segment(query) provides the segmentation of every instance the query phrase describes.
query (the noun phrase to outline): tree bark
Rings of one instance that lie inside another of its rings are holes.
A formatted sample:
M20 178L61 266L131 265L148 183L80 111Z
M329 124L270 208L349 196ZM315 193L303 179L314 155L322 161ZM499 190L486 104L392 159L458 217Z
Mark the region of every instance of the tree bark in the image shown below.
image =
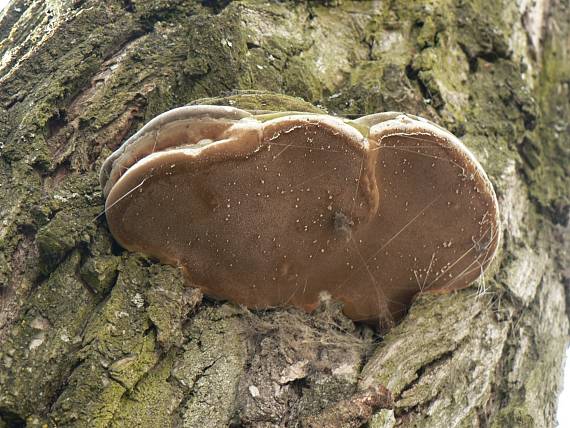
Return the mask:
M241 426L448 427L553 426L568 334L567 290L570 285L568 216L570 204L570 9L566 1L554 0L311 1L151 0L12 0L0 17L0 426L201 427ZM105 222L98 173L101 163L120 143L158 113L205 98L208 102L267 109L319 109L348 117L393 110L422 115L453 131L476 154L490 176L499 197L502 220L502 243L499 255L485 278L463 292L419 295L405 319L387 333L350 322L335 302L325 301L313 315L290 309L255 311L209 300L185 285L178 270L122 250L113 241Z

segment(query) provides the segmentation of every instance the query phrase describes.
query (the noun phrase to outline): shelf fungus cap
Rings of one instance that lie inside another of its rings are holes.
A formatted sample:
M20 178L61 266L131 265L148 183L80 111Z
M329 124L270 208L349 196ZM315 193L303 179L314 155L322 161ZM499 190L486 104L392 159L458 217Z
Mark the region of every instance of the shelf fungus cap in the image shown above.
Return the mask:
M251 116L248 112L230 107L200 105L176 108L160 115L153 119L125 142L105 160L100 172L100 180L105 197L119 178L126 170L145 157L156 152L160 152L183 144L194 145L223 138L226 131L239 120Z
M354 320L381 320L389 323L403 316L416 293L463 288L481 276L495 254L499 240L499 216L496 196L484 170L471 153L454 135L424 119L392 112L367 116L351 121L326 115L297 112L264 114L217 106L193 106L172 110L152 120L111 155L104 164L100 176L106 199L106 214L111 233L123 247L158 258L162 262L180 266L190 284L201 288L207 295L257 308L293 305L309 311L315 308L323 291L344 303L345 313Z

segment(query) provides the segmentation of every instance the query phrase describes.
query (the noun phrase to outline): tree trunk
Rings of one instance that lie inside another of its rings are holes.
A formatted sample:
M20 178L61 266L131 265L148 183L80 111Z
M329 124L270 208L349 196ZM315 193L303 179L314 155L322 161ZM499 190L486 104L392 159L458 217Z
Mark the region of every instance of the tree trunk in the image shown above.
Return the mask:
M568 213L570 205L570 7L561 0L304 1L158 0L13 0L0 16L0 426L201 427L244 426L419 427L553 426L569 330L565 296L570 282ZM484 280L458 293L418 295L406 318L385 334L346 319L335 302L326 301L310 316L292 309L253 311L203 298L199 292L186 286L178 270L121 249L113 241L105 222L98 171L104 159L147 121L163 111L213 96L208 102L267 109L315 109L307 103L277 93L297 96L330 113L351 117L382 111L403 111L424 116L451 130L476 154L490 176L499 197L502 221L502 243L499 255Z

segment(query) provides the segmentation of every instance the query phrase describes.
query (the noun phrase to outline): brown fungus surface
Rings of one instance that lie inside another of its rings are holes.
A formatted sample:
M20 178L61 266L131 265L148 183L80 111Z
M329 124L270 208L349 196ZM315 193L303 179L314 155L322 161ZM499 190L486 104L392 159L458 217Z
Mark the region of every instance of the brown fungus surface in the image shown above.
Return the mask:
M345 313L354 320L381 320L389 323L403 315L417 292L462 289L481 276L496 251L499 239L497 200L491 185L479 163L455 136L426 120L397 113L381 113L350 121L325 115L300 113L258 114L228 107L212 106L182 107L160 115L128 140L104 164L100 178L106 199L106 215L112 234L123 247L153 256L165 263L181 266L189 282L214 298L226 299L254 308L294 305L309 311L317 307L322 291L343 302Z

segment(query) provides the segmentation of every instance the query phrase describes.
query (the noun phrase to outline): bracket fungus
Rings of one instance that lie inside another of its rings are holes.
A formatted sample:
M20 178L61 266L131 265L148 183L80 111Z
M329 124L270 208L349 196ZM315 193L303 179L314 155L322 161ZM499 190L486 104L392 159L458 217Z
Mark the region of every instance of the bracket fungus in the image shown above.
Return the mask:
M401 318L418 292L452 290L466 287L483 274L497 250L499 239L499 216L496 195L482 167L468 149L451 133L424 119L400 113L381 113L350 120L319 114L297 112L265 113L228 107L199 105L177 108L155 118L125 142L103 165L100 177L106 200L106 215L112 234L125 249L141 252L181 268L190 284L201 288L209 296L259 308L292 305L310 311L318 305L320 293L326 292L344 304L345 314L355 320L393 320Z

